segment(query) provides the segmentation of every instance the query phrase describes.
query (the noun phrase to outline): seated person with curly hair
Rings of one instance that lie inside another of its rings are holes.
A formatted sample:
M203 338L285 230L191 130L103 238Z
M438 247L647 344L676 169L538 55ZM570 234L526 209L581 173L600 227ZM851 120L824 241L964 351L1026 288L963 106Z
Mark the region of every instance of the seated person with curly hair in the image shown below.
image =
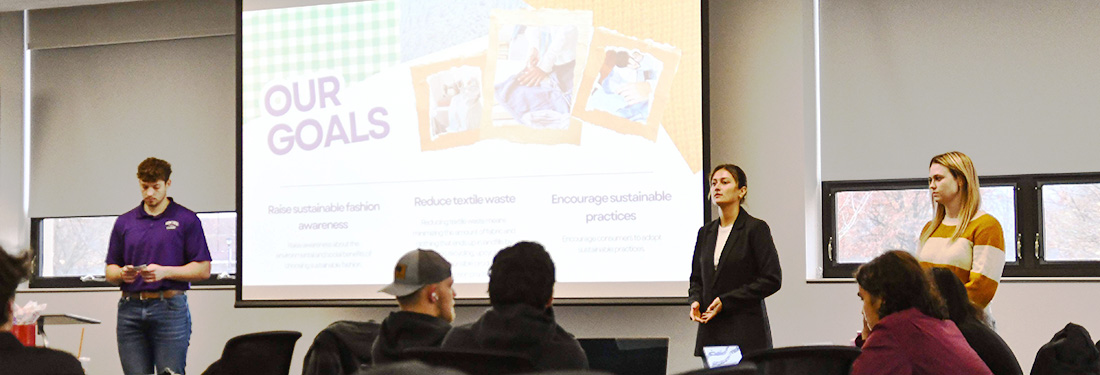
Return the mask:
M551 306L553 299L553 288L555 281L555 268L550 256L540 244L531 242L520 242L497 253L490 268L489 296L492 307L473 323L452 328L443 341L443 348L476 349L511 352L529 358L536 370L567 370L588 368L587 358L579 343L573 336L556 323Z
M948 319L947 311L928 274L914 257L907 252L894 250L886 252L858 268L855 275L858 286L858 295L863 302L864 327L861 333L863 351L853 364L851 375L889 374L894 375L993 375L988 367L969 345L955 324Z

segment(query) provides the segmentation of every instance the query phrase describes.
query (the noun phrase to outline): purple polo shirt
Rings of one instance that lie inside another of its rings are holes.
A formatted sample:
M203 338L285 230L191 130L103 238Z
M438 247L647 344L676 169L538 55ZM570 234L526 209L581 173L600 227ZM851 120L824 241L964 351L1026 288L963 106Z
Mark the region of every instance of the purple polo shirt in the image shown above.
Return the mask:
M169 196L169 206L159 215L153 216L145 212L142 204L118 217L112 230L105 264L122 266L131 265L156 264L166 266L181 266L196 261L212 261L200 220L194 212L176 203ZM126 292L166 290L164 289L188 290L191 283L166 279L151 283L145 283L140 276L132 283L123 283L120 288Z

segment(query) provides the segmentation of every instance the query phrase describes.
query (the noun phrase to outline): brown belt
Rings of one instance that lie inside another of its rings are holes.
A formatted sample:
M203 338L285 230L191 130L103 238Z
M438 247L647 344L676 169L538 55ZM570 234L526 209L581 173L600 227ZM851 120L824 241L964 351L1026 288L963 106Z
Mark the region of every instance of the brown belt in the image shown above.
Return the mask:
M129 292L122 292L122 299L136 299L140 300L159 299L166 299L185 294L185 291L181 290L161 290L157 291Z

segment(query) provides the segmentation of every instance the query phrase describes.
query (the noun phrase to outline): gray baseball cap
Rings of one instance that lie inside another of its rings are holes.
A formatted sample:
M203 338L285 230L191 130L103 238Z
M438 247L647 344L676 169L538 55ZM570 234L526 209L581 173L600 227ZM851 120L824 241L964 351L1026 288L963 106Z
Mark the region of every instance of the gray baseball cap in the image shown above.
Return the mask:
M435 251L419 249L408 252L399 259L394 269L394 281L379 291L399 297L406 296L415 292L424 286L445 280L451 276L451 264Z

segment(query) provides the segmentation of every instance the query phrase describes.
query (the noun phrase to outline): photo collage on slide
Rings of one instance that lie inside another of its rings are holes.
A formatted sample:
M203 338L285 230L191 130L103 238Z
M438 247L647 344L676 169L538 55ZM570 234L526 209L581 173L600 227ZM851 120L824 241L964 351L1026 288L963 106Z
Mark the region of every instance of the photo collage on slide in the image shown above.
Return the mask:
M650 40L641 40L604 27L594 26L592 11L580 10L537 9L533 10L495 10L491 13L488 43L483 54L456 58L411 67L418 114L422 150L439 150L472 144L485 139L503 139L520 143L561 144L580 144L582 123L604 127L626 135L638 135L655 142L663 108L669 103L672 83L682 53L678 48Z

